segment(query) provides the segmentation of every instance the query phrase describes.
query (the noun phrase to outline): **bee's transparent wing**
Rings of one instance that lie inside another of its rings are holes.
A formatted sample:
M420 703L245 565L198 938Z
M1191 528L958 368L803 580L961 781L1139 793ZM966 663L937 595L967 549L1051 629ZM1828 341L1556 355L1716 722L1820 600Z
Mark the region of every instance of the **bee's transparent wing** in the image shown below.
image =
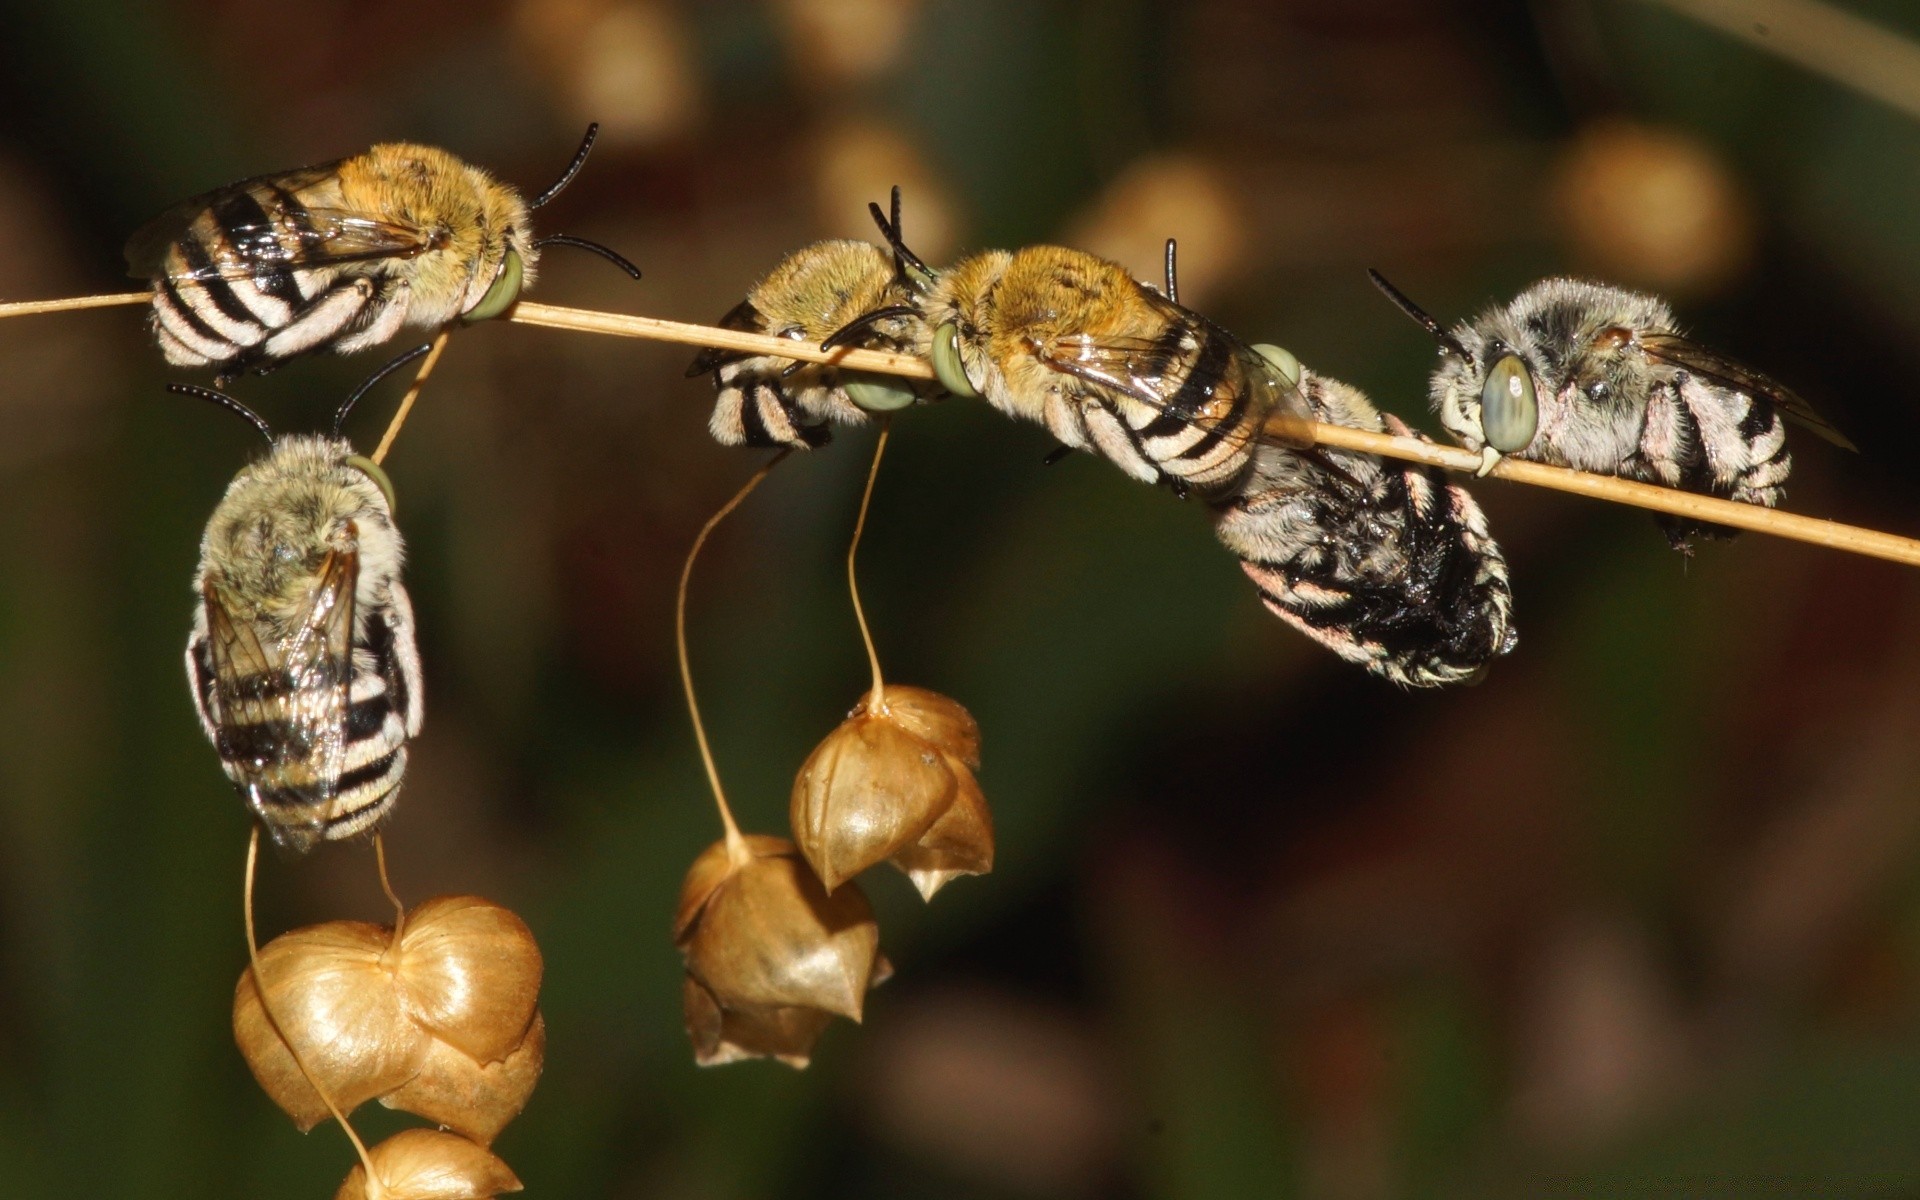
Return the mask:
M1679 335L1663 334L1640 334L1636 340L1649 356L1731 389L1764 397L1787 417L1841 448L1857 452L1857 447L1835 426L1798 395L1776 380Z
M354 598L359 568L358 554L347 551L331 553L323 564L309 599L287 637L263 643L253 622L232 617L212 579L204 588L218 715L218 741L223 760L238 768L250 805L280 841L303 847L318 838L329 820L345 760Z
M145 225L128 240L126 254L130 277L148 279L164 272L176 283L251 278L292 268L325 266L387 258L410 257L427 249L435 242L432 231L391 219L389 215L321 205L303 205L294 197L335 175L338 163L275 176L265 176L236 183L185 201ZM168 251L211 209L225 237L206 263L184 270L167 271ZM286 197L284 201L264 205L256 198L262 190Z

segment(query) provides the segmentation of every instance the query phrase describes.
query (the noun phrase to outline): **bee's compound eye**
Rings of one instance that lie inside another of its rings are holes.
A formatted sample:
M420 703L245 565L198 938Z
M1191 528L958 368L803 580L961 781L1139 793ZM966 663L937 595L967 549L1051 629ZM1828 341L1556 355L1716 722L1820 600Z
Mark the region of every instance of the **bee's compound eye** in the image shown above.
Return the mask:
M887 413L910 407L917 399L915 393L902 382L892 377L864 372L842 372L843 387L851 401L863 411L875 413Z
M957 325L951 321L936 328L932 342L931 360L937 380L952 394L965 398L977 398L981 394L967 376L959 353Z
M347 465L360 471L373 480L385 498L390 516L395 511L396 507L394 490L389 477L383 469L369 458L361 455L351 455L346 460Z
M1279 373L1285 383L1292 387L1298 387L1302 376L1302 369L1297 359L1291 352L1280 346L1264 343L1255 345L1251 348Z
M1503 454L1520 452L1532 441L1538 425L1538 410L1532 378L1524 362L1516 356L1508 355L1497 362L1485 380L1482 397L1482 427L1487 445Z
M463 315L462 320L467 324L498 318L518 297L524 280L524 263L516 250L508 249L501 269L494 282L476 306Z

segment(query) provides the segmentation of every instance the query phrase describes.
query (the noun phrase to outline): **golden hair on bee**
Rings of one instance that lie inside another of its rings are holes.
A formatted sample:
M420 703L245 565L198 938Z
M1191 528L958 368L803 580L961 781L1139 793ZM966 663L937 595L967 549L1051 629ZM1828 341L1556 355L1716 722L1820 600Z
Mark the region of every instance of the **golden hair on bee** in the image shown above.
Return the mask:
M235 400L207 389L172 384L172 390L213 400L251 421L269 439L269 453L238 472L207 523L194 580L196 606L185 658L192 694L205 731L242 799L280 845L298 852L371 829L391 811L407 764L406 744L422 727L421 671L410 600L400 578L405 548L393 518L393 494L385 473L338 434L273 436L265 421ZM387 366L342 405L335 424L374 381L425 350L421 348Z
M531 201L487 172L433 146L388 142L337 162L241 181L188 200L137 231L126 247L130 274L153 282L152 329L166 359L178 367L213 367L221 380L324 348L347 354L383 343L405 328L434 328L498 317L534 280L543 246L563 243L597 252L637 279L639 270L606 247L564 235L532 237L530 213L559 194L583 165L598 127L591 127L561 179Z

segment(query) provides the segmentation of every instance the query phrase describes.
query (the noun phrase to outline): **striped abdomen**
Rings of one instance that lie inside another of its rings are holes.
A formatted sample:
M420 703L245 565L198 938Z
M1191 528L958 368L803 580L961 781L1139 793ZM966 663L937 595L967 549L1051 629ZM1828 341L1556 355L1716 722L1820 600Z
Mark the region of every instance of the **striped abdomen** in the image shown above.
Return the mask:
M1403 686L1432 686L1471 680L1516 643L1506 563L1472 497L1437 470L1339 451L1306 452L1262 444L1241 491L1217 507L1217 531L1275 614L1344 658ZM1355 390L1308 373L1300 387L1317 419L1409 436L1410 430L1391 416L1383 420Z
M339 678L318 671L297 682L284 669L237 677L221 677L215 669L208 637L198 630L189 641L187 661L201 715L226 772L243 798L281 845L303 852L320 840L345 839L370 828L384 818L395 803L407 760L406 741L419 731L421 715L419 669L410 607L405 591L395 583L392 607L368 614L353 647L351 675L342 698Z
M402 281L372 272L365 264L308 261L322 254L329 235L315 229L306 207L293 192L269 180L257 180L225 190L198 212L166 249L154 279L153 328L166 359L175 366L214 368L224 377L252 367L327 348L349 353L392 337L407 316L407 289Z

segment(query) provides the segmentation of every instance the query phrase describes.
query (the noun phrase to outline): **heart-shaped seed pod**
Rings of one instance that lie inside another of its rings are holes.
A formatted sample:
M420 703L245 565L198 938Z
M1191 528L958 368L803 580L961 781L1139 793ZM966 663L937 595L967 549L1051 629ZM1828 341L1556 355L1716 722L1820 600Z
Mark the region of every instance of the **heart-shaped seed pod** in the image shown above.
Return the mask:
M243 973L236 989L233 1018L235 1040L260 1086L305 1131L329 1117L328 1109L288 1049L288 1041L299 1049L300 1059L344 1113L367 1100L405 1084L420 1070L432 1038L408 1018L398 982L385 960L392 931L369 923L338 921L293 931L273 940L260 951L260 969L278 1033L262 1009L252 970Z
M455 1134L436 1130L410 1129L399 1133L371 1148L368 1153L380 1183L377 1200L482 1200L523 1190L523 1185L506 1164L483 1147ZM356 1165L336 1193L334 1200L370 1200L365 1164Z
M516 914L501 906L474 896L451 896L427 900L409 912L401 941L398 969L410 1016L422 1027L482 1064L501 1061L523 1042L536 1005L542 972L542 959L530 930Z
M433 1040L419 1072L401 1088L378 1097L384 1107L409 1112L450 1129L486 1147L523 1109L539 1079L544 1062L545 1025L537 1011L521 1044L501 1061L483 1065L447 1043Z
M828 895L790 841L756 835L743 839L737 851L724 840L708 848L693 865L683 886L675 937L687 967L686 1014L698 1061L705 1064L769 1055L800 1067L831 1014L858 1021L876 970L878 929L864 896L853 886Z
M524 1104L542 1066L544 1041L505 1070L488 1070L528 1046L541 974L541 958L530 932L513 912L476 897L441 897L414 908L397 943L390 928L357 922L334 922L291 932L261 948L260 968L279 1033L263 1011L249 970L235 991L235 1039L263 1090L305 1130L328 1117L327 1107L301 1068L302 1063L344 1113L371 1099L401 1091L433 1063L433 1073L398 1106L427 1105L420 1114L461 1130L486 1131L486 1141ZM452 1107L464 1093L481 1106L463 1117ZM301 1052L296 1063L287 1042Z
M993 857L992 820L972 770L979 765L980 738L977 724L962 705L938 693L915 687L888 684L878 696L864 695L847 720L823 741L799 771L792 796L791 817L798 844L829 889L881 860L892 860L928 899L954 876L990 871Z

